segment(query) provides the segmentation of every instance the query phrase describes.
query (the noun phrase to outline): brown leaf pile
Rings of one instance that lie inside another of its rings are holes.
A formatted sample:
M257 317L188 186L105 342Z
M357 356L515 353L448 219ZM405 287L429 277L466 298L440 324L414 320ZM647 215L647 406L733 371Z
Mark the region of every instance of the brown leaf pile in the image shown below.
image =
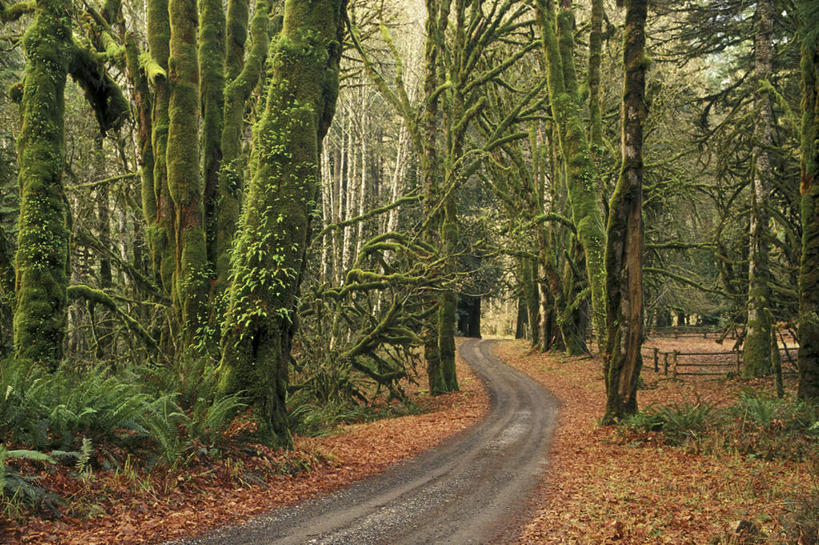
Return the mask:
M423 414L347 426L330 436L318 438L297 437L294 451L285 453L257 447L203 466L185 468L171 474L134 475L124 471L98 471L83 482L60 473L47 475L40 484L50 488L68 500L68 505L62 508L63 516L55 520L32 518L21 524L0 520L0 543L92 545L156 543L203 533L218 526L241 522L257 514L330 491L385 470L391 465L414 456L473 425L488 411L488 397L480 382L463 362L458 361L461 392L433 398L421 395L415 399L426 407ZM83 519L71 516L82 505Z
M518 544L694 544L717 543L727 532L730 521L746 519L757 522L772 543L782 543L782 521L785 497L809 487L808 465L693 454L683 449L660 444L631 444L613 429L597 426L604 409L604 389L601 361L596 358L571 358L550 354L530 353L525 342L508 342L497 346L498 354L509 364L530 375L549 389L561 402L558 425L552 445L547 476L541 484L532 505L533 517L522 529ZM640 406L698 398L717 404L726 403L735 388L718 381L670 381L644 371L643 377L650 389L639 391Z

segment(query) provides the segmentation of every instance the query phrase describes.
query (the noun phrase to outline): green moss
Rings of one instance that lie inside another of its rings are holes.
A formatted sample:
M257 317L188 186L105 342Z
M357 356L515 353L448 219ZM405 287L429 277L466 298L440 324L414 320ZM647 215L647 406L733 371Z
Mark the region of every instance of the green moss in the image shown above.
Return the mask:
M230 253L240 208L239 194L243 184L243 172L246 161L241 152L246 104L253 89L258 83L266 53L268 38L268 14L270 7L270 0L257 0L255 7L254 16L250 23L251 46L246 61L242 66L244 31L239 30L247 26L247 3L240 0L232 0L228 6L228 38L226 64L226 75L228 82L225 87L224 122L221 138L222 161L217 198L219 213L216 219L215 244L215 272L217 279L217 291L221 291L226 284L229 271Z
M342 30L342 11L345 3L340 0L318 0L309 3L290 0L286 3L283 34L271 45L272 73L263 115L253 130L253 157L256 167L248 189L231 260L231 284L228 294L228 307L222 335L222 360L218 369L221 392L246 391L254 409L262 438L271 443L290 444L290 435L285 403L292 336L295 329L296 304L311 225L319 192L318 171L320 143L328 127L334 106L326 103L337 88L340 50L337 46Z
M168 191L172 201L175 224L175 238L173 248L176 266L173 278L172 299L181 318L184 345L191 345L195 334L205 325L206 311L208 268L206 248L201 172L199 166L199 68L196 41L197 0L170 0L169 9L171 34L168 67L169 98L168 103L168 126L166 156Z
M217 231L219 171L222 158L222 150L221 145L224 119L225 51L225 15L221 0L199 0L200 17L199 40L199 85L202 116L201 154L202 158L201 174L204 185L204 208L208 267L213 271L217 258Z
M598 332L605 331L606 302L605 293L605 265L604 258L605 236L602 211L597 188L597 175L582 119L582 108L575 73L571 22L574 18L570 10L562 9L558 18L555 14L554 1L538 0L537 7L547 67L551 108L558 125L561 147L567 170L567 184L572 213L572 218L585 253L587 272L591 289L593 323ZM560 38L556 33L556 29L560 29Z
M62 180L63 159L64 91L69 60L73 47L71 40L71 23L66 2L59 0L43 0L37 4L34 22L24 36L27 63L21 100L22 122L18 143L19 154L20 212L18 223L18 248L16 256L16 299L13 321L15 357L22 359L44 362L54 370L61 359L65 323L66 293L69 252L68 211Z
M798 359L800 378L798 396L803 399L819 402L819 45L816 40L819 35L819 22L811 14L816 8L804 4L802 18L802 102L801 177L801 200L802 246L799 276L799 318L798 335L800 344Z

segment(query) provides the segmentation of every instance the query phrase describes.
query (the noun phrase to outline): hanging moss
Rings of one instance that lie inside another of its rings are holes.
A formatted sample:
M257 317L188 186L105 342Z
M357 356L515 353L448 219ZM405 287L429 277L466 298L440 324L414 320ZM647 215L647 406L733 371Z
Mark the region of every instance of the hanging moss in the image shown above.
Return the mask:
M69 3L64 0L42 0L37 2L34 21L25 34L23 42L27 59L21 102L21 126L18 142L19 157L20 209L16 263L16 299L13 322L15 356L22 359L44 362L54 370L61 359L65 323L66 293L69 252L68 209L62 180L63 160L64 89L73 46Z
M74 46L70 53L68 71L83 90L86 98L93 109L100 128L103 133L111 129L118 130L130 113L129 103L118 86L107 73L101 59L94 53L80 46Z
M272 71L264 112L254 129L254 149L255 173L250 182L231 261L231 283L222 337L223 356L218 371L220 392L246 391L255 412L261 438L270 443L289 444L291 440L285 403L292 336L296 326L296 304L311 226L319 193L318 168L321 142L333 117L338 90L339 62L341 53L343 0L316 0L312 2L288 0L285 5L283 30L271 47Z

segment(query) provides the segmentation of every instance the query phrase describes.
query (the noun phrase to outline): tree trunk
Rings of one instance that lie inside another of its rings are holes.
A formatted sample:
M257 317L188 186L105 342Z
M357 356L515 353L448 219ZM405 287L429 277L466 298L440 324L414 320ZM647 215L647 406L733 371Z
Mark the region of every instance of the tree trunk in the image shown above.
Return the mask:
M203 202L199 161L199 73L197 43L197 28L198 16L196 0L170 0L168 8L171 33L168 65L169 101L166 159L169 194L173 202L175 220L175 242L174 246L175 264L173 301L181 320L183 335L183 345L189 344L198 330L205 324L208 273Z
M589 69L588 73L589 95L590 133L589 138L593 149L593 153L597 154L603 152L602 119L600 97L600 78L602 43L603 0L592 0L591 17L591 29L589 39Z
M455 391L459 390L455 362L455 335L456 317L458 297L456 292L452 287L444 289L440 296L438 314L438 336L440 365L446 391ZM451 193L446 199L441 224L441 238L444 248L447 263L445 269L450 277L455 276L457 263L456 246L458 235L457 216L457 209L454 194Z
M218 189L218 213L216 219L216 252L215 265L217 281L217 291L222 291L227 284L230 267L230 252L240 208L239 195L242 187L246 158L242 153L242 146L245 123L244 116L247 102L260 77L269 41L269 24L270 0L256 0L253 17L248 27L248 2L244 0L232 0L228 3L227 22L227 51L225 65L224 111L221 141L222 160ZM244 61L245 36L248 29L251 41L247 57Z
M743 377L757 377L769 374L771 370L771 354L772 318L769 306L770 299L769 244L767 239L769 228L769 215L767 209L772 173L772 167L769 152L773 143L773 126L771 96L765 86L770 85L769 81L772 71L772 0L758 0L756 10L756 26L753 75L756 87L755 101L756 119L754 126L754 146L752 150L753 170L751 189L752 204L750 218L747 320L743 354Z
M198 4L200 25L198 38L199 74L199 94L202 118L201 145L202 156L201 175L204 186L203 200L208 276L213 275L218 257L217 232L218 228L218 195L219 175L222 157L221 141L224 124L224 102L226 47L225 35L226 21L222 0L199 0Z
M64 0L37 0L33 24L23 36L27 60L21 103L21 126L18 142L20 206L16 260L16 300L13 322L15 358L45 363L52 370L56 368L62 357L66 315L69 250L68 207L62 180L64 129L64 91L72 46L72 33L69 3Z
M168 111L169 89L167 79L170 33L168 0L147 0L147 38L152 61L157 67L158 73L151 79L154 87L154 93L152 119L152 141L154 164L153 182L155 195L156 211L147 231L157 282L164 290L166 294L171 295L173 291L173 280L176 264L174 251L175 229L174 211L168 187L167 168Z
M605 235L597 185L597 172L591 157L588 140L583 125L581 114L582 108L574 68L573 41L573 15L570 5L561 7L559 16L555 15L554 0L537 0L538 23L541 29L547 68L547 75L551 109L559 129L561 147L567 170L567 184L572 210L572 218L585 253L587 273L591 290L593 323L598 334L605 330L606 303L605 292L605 270L604 257ZM561 34L558 42L557 29Z
M292 337L295 330L296 307L300 281L304 270L306 251L320 186L318 179L321 143L329 127L336 105L343 27L344 0L286 0L282 33L272 48L272 71L264 112L254 129L254 157L257 167L249 186L233 258L227 316L223 327L219 390L223 392L245 391L255 412L261 438L270 443L290 444L291 440L285 404Z
M802 69L803 81L801 163L801 195L802 249L799 280L799 316L798 337L799 341L798 362L800 376L798 394L801 399L819 402L819 5L807 2L801 7L802 39Z
M439 100L436 91L441 82L441 77L438 64L443 47L444 36L449 17L450 0L426 0L427 14L426 29L424 95L427 99L426 108L421 121L422 143L423 147L420 151L420 161L424 198L424 211L427 216L431 215L440 197L438 178L440 174L440 167L437 149L439 128ZM424 342L424 355L427 365L430 393L436 395L447 391L442 369L439 342L439 297L433 294L427 296L428 315L421 335ZM441 219L432 216L429 220L430 225L425 234L426 241L437 246L437 231Z
M538 326L539 322L538 316L539 312L538 289L537 283L538 269L538 265L536 261L528 258L523 260L522 267L524 270L524 274L523 278L524 282L524 291L528 316L529 331L530 333L529 339L532 347L536 347L540 345L540 330Z
M645 25L647 14L647 0L627 0L624 40L624 64L625 70L622 115L622 168L610 203L606 252L607 321L605 360L607 402L603 423L611 424L628 414L637 413L636 391L642 365L641 352L643 319L642 252L643 248L642 195L643 162L642 155L646 63L645 52Z

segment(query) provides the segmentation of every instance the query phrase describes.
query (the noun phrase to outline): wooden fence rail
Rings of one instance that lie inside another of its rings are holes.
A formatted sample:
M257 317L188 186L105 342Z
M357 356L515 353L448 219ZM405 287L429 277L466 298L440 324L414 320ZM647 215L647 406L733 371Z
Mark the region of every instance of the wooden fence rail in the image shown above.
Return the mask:
M705 352L681 352L676 350L665 352L656 347L644 347L652 351L647 354L643 353L644 360L650 358L653 362L654 373L659 373L662 365L662 372L666 377L670 373L672 377L687 376L726 376L732 372L740 375L743 363L741 351ZM796 374L795 352L797 348L779 347L781 361L792 364L793 370L783 371L783 375L791 376ZM708 359L714 357L722 357L718 360Z

